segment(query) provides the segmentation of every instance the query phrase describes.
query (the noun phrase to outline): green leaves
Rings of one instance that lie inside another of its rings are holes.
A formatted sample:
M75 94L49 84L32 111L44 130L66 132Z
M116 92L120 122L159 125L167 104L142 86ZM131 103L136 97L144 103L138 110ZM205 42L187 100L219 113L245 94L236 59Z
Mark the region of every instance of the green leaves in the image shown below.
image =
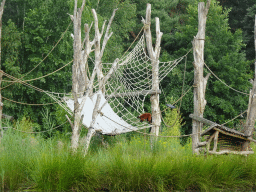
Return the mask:
M173 1L165 0L152 0L148 1L134 0L104 0L96 1L90 0L86 2L81 24L87 23L91 24L93 20L91 9L96 9L98 16L100 29L105 19L109 19L114 9L118 8L110 30L114 32L108 43L103 58L103 62L112 62L116 57L120 58L142 28L141 16L145 18L146 3L152 3L152 22L151 26L154 42L155 26L154 16L160 18L161 31L164 33L161 44L161 61L169 61L184 55L192 46L191 42L197 33L198 24L197 5L199 0L177 0ZM57 42L70 22L70 18L67 13L73 14L74 1L52 0L11 0L6 2L3 22L2 53L2 69L16 77L20 77L30 71L44 58ZM232 33L229 26L231 9L223 9L216 0L212 0L207 18L205 44L205 62L216 75L224 82L233 88L248 94L251 85L248 80L253 77L250 68L251 62L246 60L244 51L243 30L237 30ZM244 111L247 107L248 96L233 91L211 75L208 81L206 93L207 103L205 113L205 117L217 122L222 123ZM71 26L61 42L48 57L35 70L25 77L25 79L32 79L54 71L73 59L73 41L70 35L73 30ZM52 75L30 83L45 90L57 92L70 92L71 77L72 73L71 64L69 66ZM16 84L3 91L3 96L18 101L30 103L42 103L53 102L48 96L26 87ZM180 98L182 92L184 73L184 60L161 82L164 92L175 101ZM31 116L32 120L42 123L41 107L21 106L4 101L4 110L11 115L21 116L26 115ZM191 90L182 100L181 111L186 123L183 132L191 129L191 124L188 115L193 112L193 94ZM187 59L184 90L188 89L193 83L194 74L193 69L193 54L189 53ZM252 23L255 6L251 6L244 21ZM57 110L55 106L47 106L46 110L53 112ZM91 41L95 33L92 26L90 35ZM164 95L161 95L161 103L164 103ZM89 67L92 68L93 62L89 61ZM204 75L210 72L205 68ZM77 7L81 6L82 0L80 0ZM146 104L147 108L150 112L150 105ZM253 29L253 25L247 32ZM58 123L63 120L57 119ZM84 37L84 31L81 36ZM6 85L10 83L2 83Z
M207 17L206 26L205 49L205 62L216 75L224 82L235 89L243 92L248 93L251 86L248 80L252 77L250 70L250 62L246 61L245 54L240 50L244 47L242 35L242 31L238 30L233 35L230 31L230 28L228 24L228 14L230 10L223 10L216 1L211 1L211 5ZM212 75L207 82L206 97L207 103L204 116L210 120L222 123L234 117L247 108L247 104L248 96L234 91L227 87ZM187 8L188 13L185 17L188 22L184 25L179 25L174 35L173 41L170 47L169 54L177 57L184 55L192 46L191 42L197 33L198 21L197 5L199 1L192 3ZM177 73L178 69L173 71L172 74L168 76L169 80L165 80L170 84L162 84L171 96L178 99L181 95L182 77L183 65L179 65L180 73ZM189 113L193 113L193 95L192 93L183 97L181 110L187 123L184 128L185 131L191 129L191 121L188 117ZM189 53L187 62L186 83L187 87L193 79L193 55ZM205 68L204 75L210 72ZM228 125L232 127L235 123L233 122Z

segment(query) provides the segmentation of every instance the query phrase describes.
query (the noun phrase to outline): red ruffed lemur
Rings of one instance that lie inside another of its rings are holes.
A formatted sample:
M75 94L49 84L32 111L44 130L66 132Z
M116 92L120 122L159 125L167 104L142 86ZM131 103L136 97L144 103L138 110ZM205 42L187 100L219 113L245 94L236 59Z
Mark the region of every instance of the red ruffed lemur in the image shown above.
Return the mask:
M152 118L150 113L145 113L143 114L142 114L136 118L139 118L141 123L142 122L145 120L149 122L150 123L152 123Z

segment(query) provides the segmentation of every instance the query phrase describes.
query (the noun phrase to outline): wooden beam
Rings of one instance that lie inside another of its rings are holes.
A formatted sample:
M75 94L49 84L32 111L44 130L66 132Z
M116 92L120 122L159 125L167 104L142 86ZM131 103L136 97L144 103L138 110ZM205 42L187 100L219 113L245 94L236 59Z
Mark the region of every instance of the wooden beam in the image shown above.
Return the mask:
M231 132L231 136L232 134L240 136L238 135L242 136L240 137L246 140L244 133L242 133L233 129L231 129L225 126L217 124L218 123L213 122L202 117L197 116L193 114L190 114L189 117L195 120L203 123L207 125L208 125L212 126L208 128L202 133L200 134L203 135L209 131L209 130L214 129L218 126L219 127L223 128L223 131ZM253 141L252 139L251 141Z
M221 150L223 151L216 152L212 151L208 151L209 154L221 155L224 154L234 154L245 155L254 154L254 151L235 151L225 150Z
M209 126L214 125L218 125L218 124L209 120L202 117L197 116L193 114L190 114L189 117L195 120L203 123L207 125L211 125Z
M198 145L198 147L200 147L204 146L208 144L208 142L199 142Z
M161 90L156 90L158 91L152 90L142 90L144 91L130 92L124 93L120 93L112 95L107 95L106 97L112 98L113 97L123 97L134 96L141 95L145 95L149 94L150 95L157 94L161 94Z

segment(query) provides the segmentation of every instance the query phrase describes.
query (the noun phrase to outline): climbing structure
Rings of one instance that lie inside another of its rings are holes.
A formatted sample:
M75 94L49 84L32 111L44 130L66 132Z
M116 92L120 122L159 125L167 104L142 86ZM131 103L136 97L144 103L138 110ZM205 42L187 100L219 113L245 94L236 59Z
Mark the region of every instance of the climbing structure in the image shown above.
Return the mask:
M92 97L87 99L82 113L84 116L83 123L87 128L92 120L92 115L96 100L96 95L101 94L101 100L99 108L103 107L100 112L101 116L97 117L95 127L96 130L100 131L104 134L108 134L113 135L132 131L151 127L152 125L145 122L140 122L137 116L145 112L144 109L144 102L147 95L157 92L160 93L160 90L152 90L152 62L145 50L145 38L143 34L131 52L121 58L118 63L116 68L111 77L105 84L104 87L105 92L103 93L99 91L99 86L98 81L94 81L94 93ZM159 81L163 80L166 75L172 71L172 69L178 65L186 55L172 61L166 62L159 62ZM111 68L113 63L103 63L102 65L104 76ZM73 111L73 103L71 98L64 98L69 108ZM104 107L101 106L105 103Z

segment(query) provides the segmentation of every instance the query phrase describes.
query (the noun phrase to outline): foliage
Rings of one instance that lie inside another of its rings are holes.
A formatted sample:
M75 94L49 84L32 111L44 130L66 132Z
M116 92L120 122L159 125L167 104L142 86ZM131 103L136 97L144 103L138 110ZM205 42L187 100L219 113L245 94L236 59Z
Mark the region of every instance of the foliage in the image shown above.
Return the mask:
M246 53L246 57L249 61L255 58L254 42L254 27L255 7L256 5L254 0L246 0L242 1L236 0L218 0L223 7L224 8L231 9L230 13L229 14L229 25L231 28L231 32L234 33L240 28L243 32L243 39L246 44L247 44L246 47L243 47L243 51L244 49ZM254 70L254 68L252 64L250 69Z
M52 72L72 60L73 49L72 51L73 41L71 37L72 29L71 25L60 43L44 62L37 66L60 38L71 20L67 13L73 14L74 1L50 0L11 0L6 2L3 18L2 59L2 70L16 77L22 77L25 73L31 72L23 79L32 79ZM128 0L106 0L96 1L88 0L86 4L82 19L82 25L86 23L91 24L93 20L91 9L96 9L98 16L100 29L105 19L109 20L114 8L118 8L117 12L111 27L113 34L109 41L102 62L112 62L116 57L120 58L142 28L141 16L145 17L146 3L152 3L152 33L154 42L155 24L154 16L160 17L161 30L164 34L162 38L162 46L161 61L167 61L175 59L183 55L192 47L191 42L197 31L197 0L179 0L171 1L165 0L158 1L152 0L148 1ZM229 25L230 21L229 16L233 17L232 12L237 9L235 2L227 1L233 9L223 9L217 1L213 0L207 17L205 49L205 62L224 82L234 88L247 93L251 86L247 80L253 77L250 68L251 62L245 60L243 37L248 43L248 36L243 36L241 30L231 31ZM206 93L207 104L205 112L205 117L217 122L222 123L244 111L247 107L247 97L227 88L212 75L208 81ZM185 78L185 86L182 85L185 60L169 74L161 83L163 90L176 100L181 96L181 86L185 92L193 83L193 57L190 53L187 58L187 64ZM71 65L50 76L29 83L45 90L56 92L71 92ZM17 83L10 86L2 91L3 96L16 101L27 103L49 103L53 102L47 95ZM21 105L4 100L4 113L11 115L20 120L24 117L30 118L32 122L37 122L41 127L37 130L43 130L47 129L41 106L35 106ZM190 91L182 100L181 113L186 124L180 129L183 134L191 131L191 120L187 117L192 112L193 95ZM56 105L49 105L42 108L48 112L56 126L65 122L64 112ZM244 21L252 22L254 6L250 7ZM68 124L58 130L63 133L71 130ZM146 98L145 110L150 112L150 105L149 98ZM88 61L91 70L93 67L93 61ZM92 41L94 31L92 27L90 36ZM163 94L160 98L161 103L165 103ZM236 122L227 126L236 126L240 121ZM82 1L78 0L78 6L81 6ZM243 5L244 11L247 5ZM35 67L35 71L29 71ZM209 72L205 68L205 74ZM4 82L4 86L10 83ZM246 34L250 35L247 29ZM82 29L82 36L85 36Z
M1 69L5 71L7 73L11 75L16 77L20 77L21 71L21 63L19 59L20 52L21 46L21 37L22 35L17 28L15 24L15 23L10 20L8 20L7 24L3 26L2 31L2 42L1 40L2 49L1 56L2 54L1 61ZM10 82L6 82L6 80L9 81L13 79L8 79L4 77L3 78L2 86L3 90L2 93L4 97L9 98L9 99L14 97L17 93L15 90L20 89L20 85L16 83L10 87L6 88L4 88L10 84ZM10 112L13 111L16 107L16 105L6 100L4 100L4 113L12 115L14 115Z
M47 74L54 71L62 66L72 60L72 42L68 31L60 43L50 55L39 65L38 65L58 41L65 30L69 23L69 18L67 14L68 10L68 4L60 0L34 1L27 1L13 0L7 2L6 5L5 14L15 12L11 6L11 5L15 5L20 12L15 15L10 15L11 20L6 23L4 22L8 19L4 16L3 21L3 46L2 69L6 72L16 77L20 78L25 75L24 79L33 79ZM43 93L16 83L8 87L3 92L3 96L18 102L33 104L51 103L54 101ZM69 66L50 76L36 81L28 82L29 83L44 90L58 92L66 92L71 79L71 64ZM36 106L22 105L8 101L4 101L4 112L15 117L17 119L26 116L42 125L41 107ZM54 111L54 108L50 105L45 107L50 111ZM2 84L7 86L8 83Z
M242 32L239 30L232 34L228 25L228 16L229 10L223 10L216 1L211 1L211 5L207 16L205 44L205 62L216 75L227 84L236 89L243 92L248 93L251 86L248 80L252 77L250 71L250 62L245 60L245 55L241 50L244 45L242 42ZM247 96L234 91L225 86L212 75L208 80L206 92L206 97L207 103L204 116L209 119L218 123L223 123L227 120L237 116L242 111L246 110L247 106ZM194 36L197 34L197 26L198 22L197 15L197 3L193 3L188 6L187 24L183 26L179 26L178 31L174 34L175 40L174 44L178 50L169 53L177 58L185 54L193 45L186 43L192 41ZM183 78L183 65L179 65L163 82L164 89L169 90L169 95L174 97L175 99L180 97ZM182 101L181 113L184 115L184 119L187 123L183 129L187 134L190 128L191 130L191 121L188 117L190 113L193 113L193 97L191 91ZM184 90L187 90L193 81L193 59L192 54L189 54L187 60L187 70L185 78L185 86ZM209 73L209 72L206 68L204 74ZM231 122L228 126L234 126Z
M179 110L177 106L173 109L171 109L163 104L161 105L162 111L162 115L164 116L163 121L163 127L161 135L170 136L179 136L181 135L180 131L182 124L182 119L180 113L179 115ZM172 103L169 101L173 101L173 97L169 98L165 98L167 103Z
M85 157L79 151L75 154L71 152L68 140L60 137L56 137L46 140L39 136L29 137L24 138L19 133L11 129L5 132L5 137L1 140L0 147L0 184L1 190L29 190L56 191L102 191L106 190L115 191L168 191L177 190L181 191L188 190L206 191L221 190L252 190L255 186L255 174L256 166L255 155L251 155L247 157L234 155L216 156L192 156L191 143L183 146L171 138L167 140L158 139L158 150L151 151L149 138L139 136L135 136L130 140L126 140L124 136L111 137L112 145L98 146L98 150L94 151L90 151L89 155ZM255 144L253 147L255 151Z
M255 19L256 5L254 1L252 6L247 6L250 7L246 9L246 13L247 12L242 22L243 26L242 27L244 39L244 41L246 44L246 49L245 47L247 59L252 60L255 58L255 46L254 42L255 38L254 32L255 34ZM255 70L254 67L253 63L251 66L252 71L253 70Z
M16 129L21 132L20 134L24 137L30 137L32 132L35 130L35 127L39 127L39 125L35 123L31 122L32 121L28 118L25 117L21 118L21 120L19 120L16 122L14 122L14 125L15 129ZM30 132L28 133L25 132Z

